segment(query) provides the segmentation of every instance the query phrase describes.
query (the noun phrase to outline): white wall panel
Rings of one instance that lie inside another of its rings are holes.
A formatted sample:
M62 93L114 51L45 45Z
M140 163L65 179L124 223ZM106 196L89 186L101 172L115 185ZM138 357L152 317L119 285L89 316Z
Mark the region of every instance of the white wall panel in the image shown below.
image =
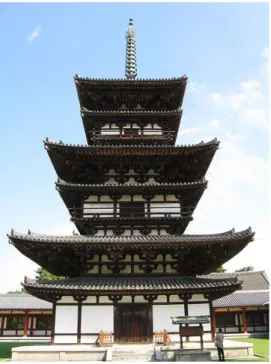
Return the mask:
M82 305L82 315L81 330L82 334L95 333L99 333L101 330L106 331L113 331L113 306L86 306Z
M77 343L77 335L56 335L54 339L55 344L72 344Z
M184 308L183 304L179 304L177 305L153 305L153 330L156 331L161 331L165 329L165 330L170 331L176 331L180 330L178 325L173 325L170 317L173 316L183 316L184 314Z
M58 306L57 304L56 308L55 327L55 333L76 333L77 331L77 325L78 309L77 305L75 306Z
M188 315L191 316L197 316L201 315L210 316L210 310L209 303L204 303L202 304L188 304ZM204 331L210 331L211 329L210 323L206 324L203 324Z

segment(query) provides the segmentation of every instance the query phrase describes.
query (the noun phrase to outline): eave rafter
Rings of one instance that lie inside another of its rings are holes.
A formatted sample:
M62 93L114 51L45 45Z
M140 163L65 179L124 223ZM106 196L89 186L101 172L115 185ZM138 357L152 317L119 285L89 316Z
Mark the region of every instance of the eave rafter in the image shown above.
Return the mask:
M74 79L78 95L80 106L91 110L100 110L119 109L124 103L128 109L129 108L135 109L139 103L144 109L161 110L176 109L182 105L184 95L188 78L185 76L179 78L154 80L156 79L138 79L134 80L120 79L94 79L82 78L76 75Z
M138 278L87 278L81 278L68 279L60 281L50 281L30 283L27 282L23 284L24 288L30 293L35 296L49 301L53 301L60 298L64 295L73 296L77 295L88 296L111 296L112 298L116 296L121 300L123 296L155 295L163 294L167 295L174 294L178 294L180 298L185 294L193 294L202 293L215 299L231 293L240 288L241 284L237 277L229 279L212 279L197 277L167 277L152 278L148 277Z
M8 237L10 242L23 254L48 270L53 274L74 277L84 274L88 271L88 261L95 255L109 255L114 252L113 256L124 256L127 254L136 254L147 256L151 253L154 257L158 254L170 254L173 260L172 263L179 273L187 275L200 274L206 274L213 271L237 254L253 239L254 234L250 228L244 231L236 232L233 230L220 234L206 235L183 235L179 236L175 235L157 236L116 236L112 237L100 236L83 236L79 235L65 236L53 236L34 234L30 232L27 234L20 234L13 231Z
M141 195L151 199L157 194L173 194L180 202L195 208L207 187L207 182L204 178L199 181L187 183L148 183L142 184L138 183L116 184L76 184L63 181L59 179L56 183L56 188L68 209L80 207L83 200L86 200L91 195L99 196L104 195L108 195L114 200L114 196L129 195Z
M204 177L215 153L218 148L219 142L215 139L206 143L201 143L194 145L174 146L144 146L138 145L128 146L124 145L100 146L92 146L72 145L52 142L47 139L44 143L59 178L69 182L82 183L105 183L102 179L110 168L127 170L132 169L141 171L144 178L144 169L148 169L152 168L158 171L161 178L159 182L167 181L185 182L198 180Z

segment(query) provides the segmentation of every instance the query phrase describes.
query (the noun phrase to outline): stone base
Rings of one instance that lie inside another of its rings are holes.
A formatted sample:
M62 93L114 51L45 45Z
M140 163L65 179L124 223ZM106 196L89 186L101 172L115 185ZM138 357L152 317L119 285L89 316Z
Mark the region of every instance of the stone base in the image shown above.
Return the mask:
M195 362L212 361L211 357L211 353L208 351L179 351L175 353L175 361L180 362Z
M28 346L18 347L12 348L12 361L42 362L57 361L104 361L112 359L112 348L97 348L89 346L73 345L60 345L58 346Z

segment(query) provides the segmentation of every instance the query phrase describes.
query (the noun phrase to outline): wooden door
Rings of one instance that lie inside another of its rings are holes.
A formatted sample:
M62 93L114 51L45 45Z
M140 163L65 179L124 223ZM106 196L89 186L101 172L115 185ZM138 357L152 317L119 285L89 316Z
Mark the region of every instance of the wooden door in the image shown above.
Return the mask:
M114 330L115 336L115 341L121 343L144 343L152 342L152 309L151 305L147 304L134 304L119 304L115 306L115 326Z

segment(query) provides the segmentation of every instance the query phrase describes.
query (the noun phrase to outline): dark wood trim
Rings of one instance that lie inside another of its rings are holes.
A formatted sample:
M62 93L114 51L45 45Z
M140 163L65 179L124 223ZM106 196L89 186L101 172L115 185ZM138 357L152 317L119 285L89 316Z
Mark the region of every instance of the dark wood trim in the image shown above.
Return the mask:
M242 324L244 331L244 333L247 334L247 326L246 315L246 311L244 307L242 310L242 312L243 326ZM255 331L255 328L254 329Z
M26 311L24 319L24 332L23 336L24 336L26 337L28 332L28 328L29 318L28 311Z
M52 321L51 336L51 344L54 344L55 330L55 324L56 308L56 301L54 301L53 304L53 316Z
M77 344L80 344L81 338L81 329L82 313L82 301L78 301L78 312L77 329Z

